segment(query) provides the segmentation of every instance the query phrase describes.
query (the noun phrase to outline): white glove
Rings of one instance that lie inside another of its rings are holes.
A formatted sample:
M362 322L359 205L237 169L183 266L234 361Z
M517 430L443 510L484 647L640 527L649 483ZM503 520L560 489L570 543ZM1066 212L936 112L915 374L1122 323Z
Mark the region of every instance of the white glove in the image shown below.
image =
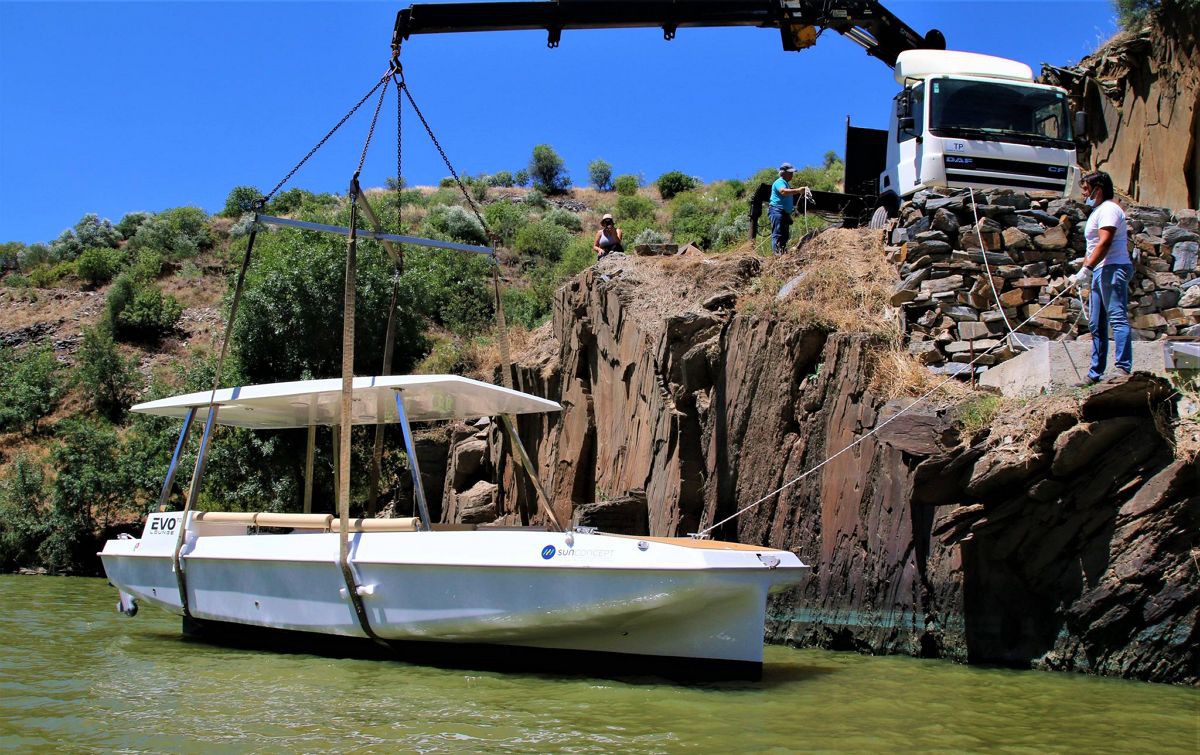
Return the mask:
M1093 273L1092 268L1084 265L1071 279L1072 284L1081 289L1089 289Z

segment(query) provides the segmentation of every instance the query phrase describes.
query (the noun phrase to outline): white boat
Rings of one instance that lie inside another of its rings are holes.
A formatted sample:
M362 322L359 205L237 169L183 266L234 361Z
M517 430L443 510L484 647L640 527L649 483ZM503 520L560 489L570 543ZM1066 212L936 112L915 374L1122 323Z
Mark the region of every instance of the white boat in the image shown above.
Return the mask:
M599 658L681 659L689 674L714 671L752 677L761 672L767 594L800 582L808 568L790 551L686 537L643 537L601 533L583 527L556 532L547 527L494 527L429 522L418 469L411 470L421 517L352 519L346 514L165 511L149 514L141 537L109 540L100 555L110 582L123 593L122 604L133 610L136 600L184 617L185 628L251 629L376 640L380 644L436 643L457 648L480 645L605 654ZM192 418L211 407L191 487L195 496L212 423L259 429L309 428L308 477L311 481L313 429L319 425L338 426L343 381L335 379L250 386L184 395L137 405L133 411L185 420L162 497L165 504ZM559 411L553 401L457 376L395 376L353 379L354 424L400 423L410 459L414 459L410 422Z

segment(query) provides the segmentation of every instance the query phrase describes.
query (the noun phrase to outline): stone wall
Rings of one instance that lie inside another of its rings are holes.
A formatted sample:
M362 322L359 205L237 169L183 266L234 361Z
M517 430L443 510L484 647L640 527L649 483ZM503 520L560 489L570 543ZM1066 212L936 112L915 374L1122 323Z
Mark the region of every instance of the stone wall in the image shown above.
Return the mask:
M1088 321L1077 291L1067 291L1069 278L1080 268L1085 250L1084 229L1088 207L1070 200L1041 199L1010 191L976 192L974 198L966 191L949 196L923 191L902 208L898 225L889 231L888 258L897 265L902 279L893 293L891 303L903 309L909 351L938 372L959 373L978 356L977 372L1013 357L1016 352L1005 340L1009 326L1016 327L1033 315L1037 316L1018 331L1039 340L1086 337ZM1200 222L1197 211L1134 206L1128 208L1129 246L1135 261L1135 277L1131 286L1129 315L1135 340L1149 340L1178 335L1200 335L1200 276L1197 258L1200 247Z

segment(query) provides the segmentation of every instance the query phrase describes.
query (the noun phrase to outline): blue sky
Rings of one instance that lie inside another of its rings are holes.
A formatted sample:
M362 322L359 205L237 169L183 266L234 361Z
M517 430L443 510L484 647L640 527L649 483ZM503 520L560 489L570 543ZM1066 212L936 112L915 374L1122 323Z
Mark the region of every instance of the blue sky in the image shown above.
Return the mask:
M216 212L234 185L273 186L379 77L386 68L394 16L404 2L0 2L0 241L49 241L90 211L116 221L127 212L194 205ZM672 43L650 30L566 32L559 50L547 50L540 31L413 37L402 55L408 83L458 170L471 174L521 169L535 144L550 143L563 155L574 182L585 183L587 161L602 156L619 172L639 172L651 181L666 170L680 170L707 180L746 176L785 159L797 164L816 163L827 150L842 151L846 115L857 125L883 127L895 86L890 69L832 31L804 53L784 53L775 30L742 29L682 30ZM1117 29L1109 0L1042 2L889 0L885 5L920 33L935 27L944 31L950 48L1012 57L1032 65L1075 63ZM365 106L288 185L343 193L358 159L370 115ZM404 172L412 184L434 183L447 173L411 111L405 110ZM363 185L380 185L395 172L394 102L390 95L363 174Z

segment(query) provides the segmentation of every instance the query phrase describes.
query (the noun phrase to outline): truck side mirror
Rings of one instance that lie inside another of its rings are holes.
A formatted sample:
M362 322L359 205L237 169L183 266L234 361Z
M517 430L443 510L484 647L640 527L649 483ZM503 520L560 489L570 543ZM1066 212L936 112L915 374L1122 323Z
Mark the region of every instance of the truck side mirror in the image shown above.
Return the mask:
M901 119L908 118L911 120L912 108L912 93L910 89L905 89L897 99L897 117Z
M1087 113L1083 111L1079 111L1074 114L1074 134L1077 139L1082 139L1086 132L1087 120Z
M910 133L915 131L915 119L910 115L903 115L898 118L898 132L908 132Z

